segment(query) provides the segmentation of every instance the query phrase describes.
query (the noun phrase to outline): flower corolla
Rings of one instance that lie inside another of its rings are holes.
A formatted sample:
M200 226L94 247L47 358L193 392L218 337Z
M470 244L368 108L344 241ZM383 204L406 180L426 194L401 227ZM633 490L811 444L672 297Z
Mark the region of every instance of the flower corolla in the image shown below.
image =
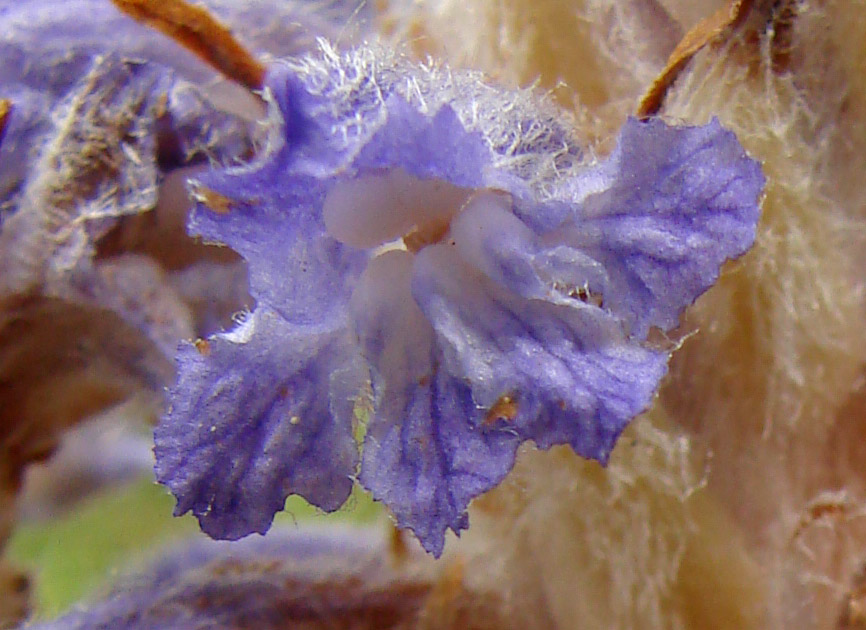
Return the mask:
M598 162L579 146L569 117L531 91L507 91L488 85L479 74L413 64L392 53L369 47L339 54L324 45L318 55L273 63L265 82L271 106L268 147L249 165L204 173L189 188L198 202L190 222L191 233L232 247L248 261L255 307L231 330L180 348L178 381L169 393L169 409L156 431L157 476L178 498L176 514L192 510L211 537L234 539L267 530L289 494L299 494L328 512L342 506L356 478L434 555L442 554L446 529L458 533L468 526L466 507L473 498L497 485L513 466L517 447L528 439L544 450L560 443L604 464L627 422L650 406L672 351L651 334L675 327L684 308L714 283L724 262L743 254L753 243L764 179L760 167L716 120L700 127L672 127L659 120L627 121L610 156Z

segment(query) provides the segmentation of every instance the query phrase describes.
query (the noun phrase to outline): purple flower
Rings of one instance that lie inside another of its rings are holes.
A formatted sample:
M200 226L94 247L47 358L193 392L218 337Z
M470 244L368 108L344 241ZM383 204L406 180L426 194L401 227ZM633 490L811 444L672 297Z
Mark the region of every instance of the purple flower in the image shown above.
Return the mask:
M190 188L199 202L189 225L194 234L229 245L248 261L256 307L234 330L180 349L178 383L170 390L170 408L156 432L157 476L178 497L177 514L192 510L211 537L234 539L267 529L288 495L296 492L328 512L343 504L356 476L434 556L442 553L445 531L466 529L468 501L498 484L512 467L517 446L526 439L544 448L567 443L580 455L605 462L626 423L649 406L669 360L669 351L647 341L650 330L675 327L682 310L717 279L721 263L744 253L753 242L764 180L759 166L716 120L702 127L670 127L658 120L626 122L611 157L594 163L573 138L569 118L530 92L507 92L484 84L478 75L413 65L382 50L361 49L341 56L326 47L318 57L275 63L267 79L271 107L269 146L253 165L203 174ZM355 439L363 416L368 415L360 458Z

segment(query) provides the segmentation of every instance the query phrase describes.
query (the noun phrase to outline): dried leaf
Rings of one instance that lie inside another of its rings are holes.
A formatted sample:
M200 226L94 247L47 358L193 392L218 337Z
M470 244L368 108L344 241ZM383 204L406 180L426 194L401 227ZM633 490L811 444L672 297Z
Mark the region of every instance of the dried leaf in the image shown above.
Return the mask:
M117 8L141 22L159 30L202 58L226 76L251 89L260 89L263 84L265 67L233 37L230 30L224 26L203 7L191 5L183 0L112 0Z
M704 47L718 40L744 20L753 6L754 0L730 0L729 5L720 9L700 22L687 32L670 56L664 69L655 80L641 100L637 112L638 117L645 118L658 112L667 90L676 79L693 56Z

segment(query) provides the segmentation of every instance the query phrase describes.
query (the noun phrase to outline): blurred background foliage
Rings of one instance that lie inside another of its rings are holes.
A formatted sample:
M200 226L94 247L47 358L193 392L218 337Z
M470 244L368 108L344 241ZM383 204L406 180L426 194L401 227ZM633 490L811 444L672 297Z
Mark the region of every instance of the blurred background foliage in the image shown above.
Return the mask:
M167 545L181 545L185 539L202 536L195 518L188 514L179 518L172 517L174 498L147 475L121 485L108 487L83 500L61 517L49 520L21 523L10 539L4 556L8 561L30 571L34 582L34 619L50 619L66 611L76 602L87 599L109 588L119 574L130 571L156 557ZM296 495L288 499L285 511L276 516L277 529L291 528L301 521L308 523L340 521L367 524L381 515L381 508L357 487L346 507L328 516Z

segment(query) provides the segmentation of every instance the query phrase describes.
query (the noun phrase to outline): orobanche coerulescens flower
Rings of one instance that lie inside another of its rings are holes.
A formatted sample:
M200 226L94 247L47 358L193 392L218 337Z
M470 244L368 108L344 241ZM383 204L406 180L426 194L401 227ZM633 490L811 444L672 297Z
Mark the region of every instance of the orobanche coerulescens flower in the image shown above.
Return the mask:
M650 405L674 346L662 333L676 327L681 311L714 283L725 260L741 256L753 243L764 179L759 166L717 121L698 127L670 126L659 120L627 120L609 157L596 161L575 140L572 120L532 91L506 91L486 84L480 75L413 63L380 48L364 47L340 54L323 43L318 54L271 63L265 81L268 142L249 165L206 171L189 184L197 205L189 222L191 233L232 247L248 261L255 308L240 318L236 328L179 349L177 382L169 391L168 411L156 431L157 477L178 497L177 514L192 511L210 536L232 540L267 529L289 494L298 494L328 512L344 504L356 479L390 509L400 527L412 529L426 550L440 556L448 528L458 533L469 525L466 510L471 499L497 485L513 466L517 446L529 439L543 449L562 444L604 464L625 425Z

